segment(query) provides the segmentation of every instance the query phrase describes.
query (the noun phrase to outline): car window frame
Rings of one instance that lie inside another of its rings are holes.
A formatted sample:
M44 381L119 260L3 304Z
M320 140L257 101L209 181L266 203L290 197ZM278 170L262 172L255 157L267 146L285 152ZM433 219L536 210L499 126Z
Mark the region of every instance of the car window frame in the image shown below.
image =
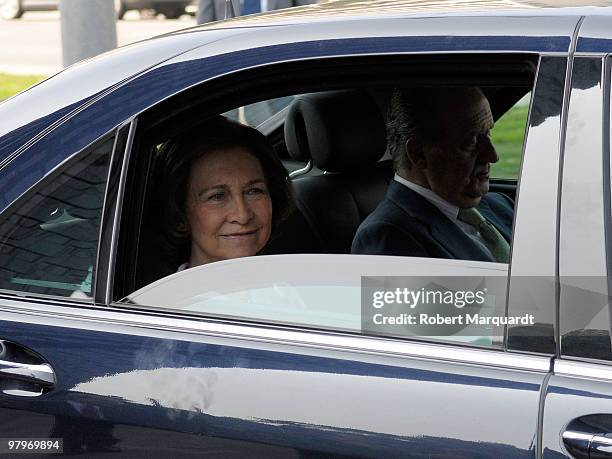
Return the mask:
M526 307L531 310L539 305L544 305L540 314L545 329L538 331L539 323L527 330L527 339L510 340L510 332L506 338L507 350L556 356L558 343L558 253L560 189L562 165L562 151L566 122L572 59L567 55L542 53L530 104L530 109L517 190L517 208L524 212L516 212L514 218L511 273L509 283L507 310L509 315L517 315ZM540 232L535 236L528 229L533 227L535 221ZM543 165L548 166L543 176ZM542 161L542 151L545 155L546 161ZM525 205L525 195L530 197ZM520 254L515 260L516 252ZM532 279L539 280L533 284ZM534 257L534 252L540 256ZM542 232L547 236L541 237Z
M522 55L533 55L537 61L537 68L535 72L530 91L532 94L531 101L529 107L528 117L526 129L529 129L529 117L530 119L533 103L533 92L538 79L539 68L542 57L549 54L541 51L536 53L519 53ZM108 308L117 308L125 310L125 306L118 302L119 300L114 291L109 297L105 298L105 303ZM445 54L454 58L462 57L466 54L479 56L490 55L490 53L472 52L450 52ZM143 111L133 118L134 123L138 121L142 126L143 120L143 115L150 110L153 106L147 110ZM214 321L221 320L225 322L227 320L211 317L194 317L191 319L198 320L209 320ZM250 321L239 318L231 318L228 323L241 323L248 324ZM399 57L407 59L418 56L418 54L409 53L393 57ZM277 326L269 323L259 323L252 326L260 327ZM225 78L234 77L237 75L233 74L229 76L224 76L214 79L212 82L215 83L219 80L223 80ZM132 142L136 143L138 142L139 130L137 129ZM199 86L206 86L211 83L211 80L203 80ZM134 152L130 149L126 149L126 158ZM527 135L526 134L523 144L523 156L525 151ZM506 349L507 343L507 335L504 339L503 349ZM177 97L186 97L186 92L175 95ZM131 166L131 162L128 158L126 162L127 169ZM506 309L509 299L509 289L506 298ZM112 288L108 288L111 283L110 281L107 286L107 292L111 292ZM364 57L357 55L355 56L348 56L357 59ZM250 72L254 70L249 68L244 70L246 72ZM448 344L448 342L438 342L435 344ZM517 184L517 192L520 185L521 184ZM172 317L177 317L177 315L173 313ZM499 52L498 55L503 55L504 53ZM510 280L510 275L508 275L508 283ZM116 253L112 256L116 258ZM135 145L132 144L129 146L133 147ZM452 346L456 343L450 343ZM521 169L522 167L522 159L521 161ZM122 195L120 199L124 199ZM112 267L116 267L114 263ZM559 54L552 54L557 56ZM293 326L287 326L290 328ZM330 332L328 329L326 332Z
M99 236L96 272L93 291L94 303L106 305L110 304L110 292L112 291L114 266L116 257L118 235L127 169L127 162L129 161L132 143L137 121L136 116L123 122L115 131L115 145L110 162Z

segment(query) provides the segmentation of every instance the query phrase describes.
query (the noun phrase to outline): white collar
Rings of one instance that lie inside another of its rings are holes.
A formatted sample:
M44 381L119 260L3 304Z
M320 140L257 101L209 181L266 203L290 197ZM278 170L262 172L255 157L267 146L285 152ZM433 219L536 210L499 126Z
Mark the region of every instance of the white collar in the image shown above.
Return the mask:
M407 187L422 196L435 206L452 221L456 223L460 208L448 202L442 198L430 189L426 188L415 183L396 174L393 179L397 182Z

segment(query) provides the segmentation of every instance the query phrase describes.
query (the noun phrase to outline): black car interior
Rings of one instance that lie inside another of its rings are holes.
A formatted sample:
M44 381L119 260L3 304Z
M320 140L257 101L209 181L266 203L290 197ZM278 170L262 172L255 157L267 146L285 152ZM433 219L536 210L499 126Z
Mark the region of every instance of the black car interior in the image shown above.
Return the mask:
M499 57L475 56L472 60L450 56L366 58L347 60L333 59L314 65L286 64L229 76L220 81L211 81L164 101L140 116L127 181L133 184L124 201L119 252L123 254L116 270L114 297L118 299L139 288L176 271L176 267L161 255L159 227L155 220L158 210L149 198L155 188L155 153L161 143L213 115L255 102L300 93L287 109L277 128L266 133L281 161L304 166L292 179L297 202L297 210L274 236L266 249L266 254L307 253L349 253L352 240L359 225L380 202L393 175L391 160L385 155L386 141L384 115L389 94L396 86L444 86L479 85L488 97L496 120L532 89L537 63L535 56L507 55ZM492 181L491 188L515 198L516 180Z

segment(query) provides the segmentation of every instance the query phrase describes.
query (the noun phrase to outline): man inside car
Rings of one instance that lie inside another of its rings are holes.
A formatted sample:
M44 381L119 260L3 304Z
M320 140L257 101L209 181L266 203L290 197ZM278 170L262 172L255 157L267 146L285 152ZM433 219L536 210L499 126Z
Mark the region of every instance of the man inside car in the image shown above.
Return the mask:
M438 88L406 90L396 90L391 98L387 124L387 139L394 166L395 176L388 189L384 199L360 226L352 244L352 253L364 254L397 255L500 262L508 263L513 211L513 201L506 196L496 193L488 193L490 165L499 159L489 135L494 123L488 100L479 88Z

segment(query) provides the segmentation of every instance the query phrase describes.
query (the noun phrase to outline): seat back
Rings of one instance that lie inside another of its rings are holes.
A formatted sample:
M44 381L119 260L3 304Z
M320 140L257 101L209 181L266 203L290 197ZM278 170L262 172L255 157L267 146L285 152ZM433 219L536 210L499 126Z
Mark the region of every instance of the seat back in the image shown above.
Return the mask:
M303 251L301 241L307 241L313 252L328 253L350 253L352 240L360 223L373 211L383 197L392 175L391 161L378 162L386 150L386 137L384 120L376 104L367 94L351 90L311 94L300 96L290 106L285 125L285 137L289 153L294 159L303 160L311 158L315 167L324 173L297 177L293 182L298 210L283 235L283 253ZM290 238L298 250L288 250L292 244ZM301 221L306 224L298 225L296 221Z

